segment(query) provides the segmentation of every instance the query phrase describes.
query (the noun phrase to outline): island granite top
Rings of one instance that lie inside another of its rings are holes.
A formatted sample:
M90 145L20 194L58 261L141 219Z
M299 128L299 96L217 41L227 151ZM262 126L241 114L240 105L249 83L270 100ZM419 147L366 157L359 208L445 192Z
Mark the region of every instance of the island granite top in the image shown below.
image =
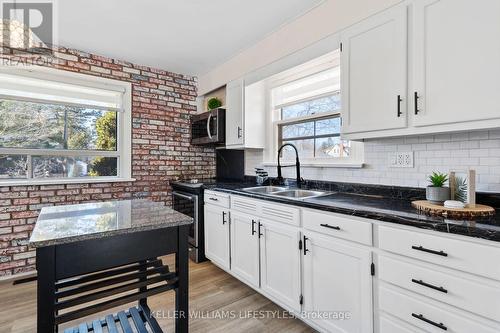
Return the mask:
M176 211L166 206L162 203L145 200L125 200L121 201L114 201L45 207L41 211L30 239L29 245L36 248L75 242L85 240L103 238L117 235L178 226L192 223L192 218Z

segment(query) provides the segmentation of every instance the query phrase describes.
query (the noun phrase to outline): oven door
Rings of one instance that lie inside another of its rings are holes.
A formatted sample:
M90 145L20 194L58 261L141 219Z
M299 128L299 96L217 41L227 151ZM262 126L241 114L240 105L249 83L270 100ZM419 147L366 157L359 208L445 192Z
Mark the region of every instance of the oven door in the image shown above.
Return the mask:
M173 209L179 212L189 216L193 218L193 222L190 226L189 231L189 244L197 249L198 245L198 220L199 216L198 207L198 196L194 194L173 191Z

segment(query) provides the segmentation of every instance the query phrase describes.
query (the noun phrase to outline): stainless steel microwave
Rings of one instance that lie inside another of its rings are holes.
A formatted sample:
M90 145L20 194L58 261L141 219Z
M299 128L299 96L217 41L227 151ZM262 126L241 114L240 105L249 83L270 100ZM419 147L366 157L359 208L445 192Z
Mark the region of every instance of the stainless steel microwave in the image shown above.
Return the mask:
M202 145L225 144L225 109L218 108L213 110L192 116L191 121L191 143L194 145Z

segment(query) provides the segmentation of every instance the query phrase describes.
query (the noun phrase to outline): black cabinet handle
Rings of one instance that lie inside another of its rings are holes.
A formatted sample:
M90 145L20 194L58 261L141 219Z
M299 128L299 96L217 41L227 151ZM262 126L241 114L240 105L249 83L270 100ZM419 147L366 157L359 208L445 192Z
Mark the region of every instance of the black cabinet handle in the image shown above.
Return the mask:
M215 201L219 201L218 200L217 198L209 197L209 200Z
M260 237L264 235L261 233L261 229L262 225L259 221L258 226L258 236L260 239Z
M438 251L425 248L421 246L412 246L412 249L416 250L433 254L442 256L447 257L448 255L446 252L442 251Z
M254 235L256 233L255 228L255 224L256 224L255 220L252 220L252 235Z
M340 227L338 226L334 226L327 224L320 224L321 227L329 228L331 229L340 230Z
M307 248L307 244L306 242L308 239L304 234L303 239L303 254L306 255L309 250Z
M417 92L415 90L414 95L414 112L416 116L420 111L418 108L418 101L419 97Z
M422 314L418 314L412 313L412 316L427 323L439 328L446 331L447 329L447 327L442 323L437 323L424 317Z
M222 223L225 224L227 222L225 218L227 213L223 211L222 214Z
M430 288L444 293L448 293L448 292L445 288L436 286L425 282L421 280L412 279L411 281L414 283Z
M242 129L239 125L237 128L237 132L238 138L241 138L242 136L241 131L242 133Z
M397 98L397 117L401 117L402 114L401 109L401 101L402 103L401 95L398 95Z

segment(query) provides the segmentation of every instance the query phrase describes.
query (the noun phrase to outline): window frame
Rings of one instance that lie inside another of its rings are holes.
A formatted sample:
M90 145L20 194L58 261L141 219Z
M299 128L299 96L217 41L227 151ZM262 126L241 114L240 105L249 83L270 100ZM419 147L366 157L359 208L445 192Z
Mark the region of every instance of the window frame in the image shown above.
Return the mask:
M62 70L37 66L0 66L0 72L28 76L39 79L48 78L55 79L59 82L101 89L118 88L123 89L122 104L123 110L116 111L117 121L117 145L116 150L92 150L58 149L14 148L0 147L0 155L18 155L27 156L27 178L0 178L0 186L11 186L61 184L95 183L133 181L131 174L131 146L132 122L131 83L127 82L104 78L78 73L69 72ZM117 157L117 176L111 176L60 178L32 178L32 156L63 156L82 157L86 156L107 157Z
M339 58L332 60L331 56L319 57L317 62L313 61L309 63L305 63L296 70L287 71L268 80L267 81L267 104L269 108L268 116L269 122L267 133L268 137L264 154L265 157L264 166L277 166L277 151L280 146L282 138L280 131L280 127L284 125L309 121L319 120L322 118L339 117L342 122L342 108L334 111L326 112L283 120L281 117L281 109L284 107L338 94L342 96L341 89L336 90L297 100L288 103L278 104L273 104L273 89L294 81L326 71L340 65ZM307 158L301 158L301 165L308 167L330 168L331 167L362 168L364 164L364 144L361 142L351 141L351 151L349 157ZM284 163L295 163L291 160L283 160ZM328 138L333 135L327 135Z

